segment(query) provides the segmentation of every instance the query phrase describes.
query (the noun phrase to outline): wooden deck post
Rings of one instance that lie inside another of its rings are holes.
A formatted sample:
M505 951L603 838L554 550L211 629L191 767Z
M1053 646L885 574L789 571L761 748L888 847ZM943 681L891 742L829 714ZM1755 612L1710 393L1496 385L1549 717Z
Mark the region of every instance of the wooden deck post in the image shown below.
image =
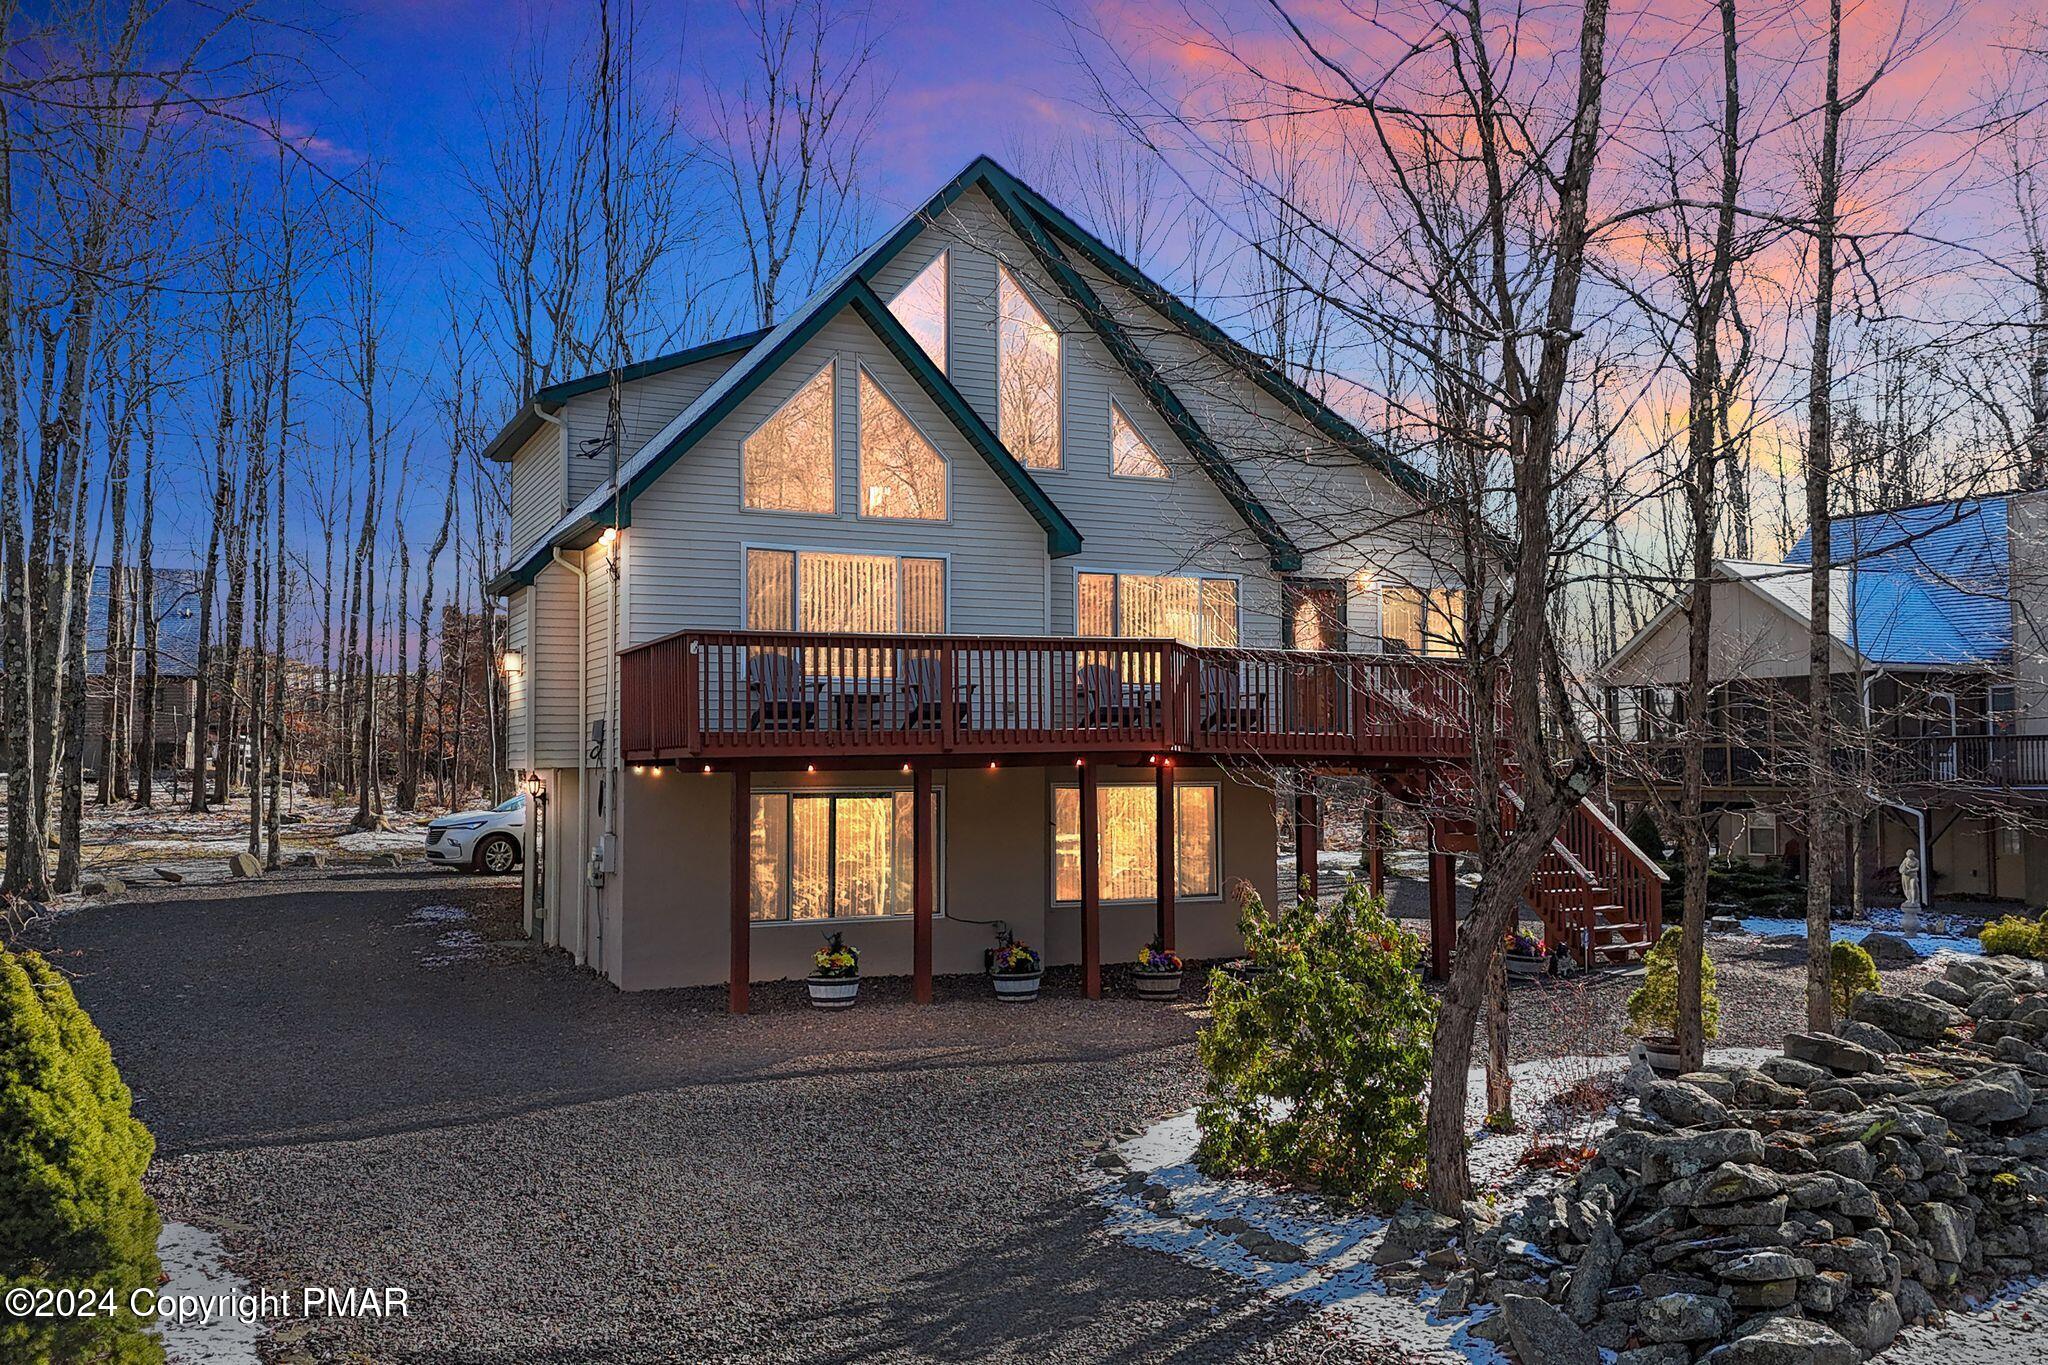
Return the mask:
M1162 758L1155 768L1157 936L1165 950L1172 951L1175 945L1176 879L1177 868L1176 801L1175 776L1171 759Z
M743 1014L749 1011L750 951L750 867L751 785L749 771L740 768L733 773L730 825L730 950L728 1007L730 1013Z
M1385 815L1384 794L1376 783L1370 787L1365 815L1364 836L1367 858L1367 868L1370 893L1377 898L1383 898L1385 893L1384 863L1385 847Z
M1078 766L1079 842L1082 924L1082 961L1084 973L1084 995L1092 999L1101 997L1101 983L1099 844L1096 776L1093 767L1085 761Z
M1430 924L1430 953L1431 975L1440 981L1448 979L1457 933L1455 865L1453 855L1437 848L1439 831L1432 826L1428 873Z
M918 1003L929 1005L933 999L933 922L936 856L933 823L933 777L930 768L921 766L915 770L913 782L913 960L914 996Z
M1294 894L1303 895L1311 901L1317 900L1319 891L1318 856L1319 852L1317 800L1314 775L1302 769L1296 776L1295 816L1297 861L1297 886Z

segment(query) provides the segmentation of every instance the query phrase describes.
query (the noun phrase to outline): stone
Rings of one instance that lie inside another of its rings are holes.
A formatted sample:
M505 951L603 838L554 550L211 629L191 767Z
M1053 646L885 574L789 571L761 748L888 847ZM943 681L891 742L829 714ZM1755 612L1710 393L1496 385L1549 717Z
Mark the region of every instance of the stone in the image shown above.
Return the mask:
M1904 938L1881 931L1875 931L1866 935L1861 941L1861 945L1878 967L1910 965L1922 960L1922 954Z
M1723 1260L1714 1267L1713 1274L1723 1281L1747 1283L1771 1282L1780 1280L1809 1278L1816 1273L1812 1261L1781 1251L1764 1250L1751 1252Z
M1468 1272L1458 1272L1448 1277L1435 1306L1436 1312L1446 1315L1461 1315L1468 1311L1473 1302L1476 1287L1474 1277Z
M1260 1260L1272 1263L1297 1263L1306 1259L1307 1253L1299 1246L1259 1232L1253 1232L1241 1235L1236 1239L1240 1247L1248 1254Z
M1965 1260L1974 1229L1974 1214L1947 1204L1937 1202L1925 1204L1912 1211L1931 1255L1938 1261L1960 1264Z
M227 861L227 870L230 875L237 878L250 878L260 876L263 870L260 860L246 851L240 851L230 856Z
M1806 1244L1801 1247L1801 1253L1818 1267L1848 1273L1858 1284L1875 1285L1884 1283L1887 1277L1883 1250L1869 1240L1853 1237L1842 1237L1827 1242Z
M1866 1183L1875 1174L1876 1160L1862 1142L1844 1141L1819 1149L1815 1154L1820 1166L1825 1170Z
M1851 1294L1832 1314L1833 1327L1848 1341L1866 1355L1872 1355L1888 1346L1903 1328L1903 1318L1897 1301L1890 1293L1879 1291Z
M1719 1365L1857 1365L1862 1358L1857 1348L1827 1326L1808 1320L1777 1316L1764 1322L1746 1335L1708 1353L1701 1361Z
M1667 1206L1682 1207L1736 1203L1770 1198L1781 1191L1783 1182L1780 1177L1762 1167L1748 1164L1731 1163L1712 1170L1673 1182L1662 1189L1660 1198Z
M1685 1346L1673 1343L1641 1347L1621 1352L1616 1358L1616 1365L1690 1365L1692 1358L1691 1351Z
M1675 1293L1644 1300L1639 1308L1638 1329L1652 1343L1676 1343L1714 1340L1724 1335L1733 1322L1733 1311L1723 1299L1702 1294Z
M1578 1326L1551 1304L1533 1296L1509 1293L1503 1296L1501 1305L1507 1333L1520 1359L1550 1365L1602 1365L1599 1349Z
M1939 1041L1948 1030L1959 1025L1966 1016L1952 1006L1921 993L1913 992L1896 995L1867 992L1858 998L1851 1012L1854 1019L1875 1025L1897 1038L1908 1041L1929 1043Z
M1885 1056L1895 1055L1904 1050L1898 1040L1876 1025L1856 1020L1839 1022L1834 1031L1837 1036Z
M1599 1315L1606 1294L1613 1280L1614 1269L1624 1251L1623 1243L1616 1231L1611 1211L1601 1207L1589 1212L1589 1233L1583 1254L1575 1267L1564 1305L1571 1318L1581 1326L1590 1326Z
M1821 1271L1801 1283L1798 1296L1799 1305L1807 1311L1824 1316L1835 1312L1851 1291L1851 1279L1846 1273L1835 1271Z
M372 866L396 868L402 866L404 862L403 856L395 851L385 851L372 854L369 861Z
M1828 1079L1828 1072L1821 1066L1788 1055L1768 1058L1759 1063L1758 1069L1779 1084L1797 1090L1805 1090Z
M175 885L182 883L185 879L183 874L174 869L162 866L158 866L152 869L156 875L164 882Z
M1730 1302L1738 1307L1759 1310L1791 1307L1796 1302L1800 1281L1791 1279L1774 1281L1734 1283L1725 1288Z
M1916 1280L1905 1280L1893 1291L1902 1320L1910 1324L1919 1324L1928 1321L1938 1310L1938 1306L1929 1291Z
M1686 1132L1660 1137L1650 1137L1641 1147L1643 1160L1654 1164L1658 1174L1667 1178L1677 1178L1729 1163L1762 1164L1766 1155L1763 1142L1758 1133L1746 1128L1725 1128Z
M110 876L104 878L85 881L81 883L81 890L85 895L114 897L125 895L127 891L126 883L118 877Z
M1731 1204L1697 1206L1690 1209L1691 1216L1704 1226L1716 1228L1775 1227L1784 1221L1789 1207L1787 1197L1783 1194L1764 1200Z
M300 852L291 859L291 865L297 867L323 868L327 865L327 855L324 850L313 849Z
M1934 978L1922 984L1920 988L1924 993L1967 1012L1970 1005L1974 1003L1974 998L1970 992L1942 978Z
M2027 1115L2033 1104L2032 1090L2016 1070L2001 1070L1948 1085L1930 1093L1926 1099L1931 1107L1949 1121L1976 1127L2013 1120Z
M1726 1124L1729 1117L1725 1106L1696 1086L1676 1081L1656 1081L1646 1088L1642 1097L1643 1108L1681 1128L1703 1127L1718 1128Z
M1884 1066L1883 1056L1869 1048L1830 1033L1794 1033L1785 1034L1783 1046L1787 1056L1834 1072L1853 1075L1877 1071Z

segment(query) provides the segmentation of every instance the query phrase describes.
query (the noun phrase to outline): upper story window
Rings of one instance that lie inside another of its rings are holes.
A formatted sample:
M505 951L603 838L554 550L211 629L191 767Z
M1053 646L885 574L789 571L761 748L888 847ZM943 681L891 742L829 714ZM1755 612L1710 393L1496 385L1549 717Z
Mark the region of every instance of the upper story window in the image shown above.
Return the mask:
M748 629L778 631L933 634L946 629L946 564L940 558L751 548L746 551L746 620Z
M1156 451L1137 430L1119 404L1112 400L1110 407L1110 429L1111 473L1119 477L1162 479L1168 477L1168 470Z
M942 521L948 517L948 467L944 458L864 366L859 372L859 451L860 509L862 516Z
M1077 630L1082 635L1134 638L1169 638L1196 645L1234 647L1239 640L1238 581L1229 578L1080 572L1077 576Z
M747 509L830 514L836 511L835 467L833 431L834 405L834 367L829 362L764 423L742 442L743 504Z
M1455 657L1461 655L1464 629L1464 593L1457 589L1422 589L1400 584L1383 584L1380 596L1380 632L1383 649L1435 657Z
M886 306L943 373L947 367L948 313L948 256L943 251L914 276Z
M998 266L998 436L1023 465L1035 469L1059 469L1062 463L1061 410L1061 340L1058 332L1007 267Z

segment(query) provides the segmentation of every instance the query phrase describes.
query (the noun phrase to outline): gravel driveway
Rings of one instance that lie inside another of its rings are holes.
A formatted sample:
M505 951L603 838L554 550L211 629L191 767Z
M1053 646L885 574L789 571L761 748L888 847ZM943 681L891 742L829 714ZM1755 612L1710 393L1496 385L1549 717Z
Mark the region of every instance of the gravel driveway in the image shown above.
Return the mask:
M1070 976L1032 1007L996 1007L979 981L941 982L938 1005L918 1010L888 984L848 1015L822 1016L782 987L758 992L755 1016L725 1017L717 990L623 995L556 956L490 940L508 932L513 897L505 886L431 872L154 892L132 903L76 911L36 930L107 1034L159 1145L150 1183L169 1214L219 1230L244 1273L261 1285L408 1285L411 1318L272 1334L277 1359L482 1362L943 1359L1384 1360L1219 1276L1108 1239L1075 1183L1090 1144L1193 1099L1192 1010L1078 998Z

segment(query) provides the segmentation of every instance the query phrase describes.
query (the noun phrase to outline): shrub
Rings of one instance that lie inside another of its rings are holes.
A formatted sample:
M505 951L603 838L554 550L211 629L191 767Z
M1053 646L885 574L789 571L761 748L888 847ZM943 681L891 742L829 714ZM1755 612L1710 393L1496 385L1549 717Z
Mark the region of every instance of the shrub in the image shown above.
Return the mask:
M1422 1179L1425 1151L1422 1094L1428 1078L1435 1005L1420 981L1421 941L1385 915L1383 903L1354 883L1334 905L1290 904L1269 915L1255 897L1247 900L1241 927L1253 961L1264 970L1237 977L1218 973L1212 988L1213 1021L1199 1038L1199 1057L1208 1074L1207 1096L1198 1107L1198 1165L1212 1174L1259 1172L1351 1202L1386 1204L1413 1192Z
M1987 954L2007 954L2025 957L2037 957L2042 955L2041 926L2035 922L2016 916L2009 915L1985 925L1979 935L1980 945Z
M131 1097L114 1065L110 1050L63 978L35 954L12 955L0 948L0 1288L22 1286L111 1291L118 1310L110 1317L0 1320L0 1358L23 1363L80 1360L138 1362L162 1360L162 1345L126 1308L133 1289L156 1286L162 1275L156 1251L159 1215L140 1183L154 1146L148 1130L131 1115Z
M1680 927L1667 927L1645 956L1646 976L1644 984L1631 993L1625 1004L1631 1025L1639 1034L1677 1034ZM1703 1038L1710 1040L1719 1036L1719 1006L1714 968L1710 956L1702 951L1702 992Z
M1830 988L1834 1013L1838 1019L1847 1017L1858 996L1864 993L1881 989L1880 976L1869 953L1857 943L1837 940L1830 949Z

